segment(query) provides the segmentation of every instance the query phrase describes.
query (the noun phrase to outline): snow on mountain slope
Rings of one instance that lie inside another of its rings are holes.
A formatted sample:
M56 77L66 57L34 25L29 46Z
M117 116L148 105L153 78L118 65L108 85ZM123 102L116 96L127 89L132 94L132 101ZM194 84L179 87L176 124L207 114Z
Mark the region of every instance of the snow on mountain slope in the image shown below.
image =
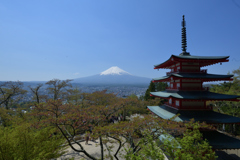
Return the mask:
M114 66L104 71L99 74L91 76L79 78L73 80L73 83L90 84L99 84L103 85L118 84L129 84L134 85L138 84L149 85L149 84L151 80L150 78L141 77L137 76L133 76L133 75L123 70L116 66Z
M100 73L100 75L131 75L131 74L123 70L116 66L114 66Z

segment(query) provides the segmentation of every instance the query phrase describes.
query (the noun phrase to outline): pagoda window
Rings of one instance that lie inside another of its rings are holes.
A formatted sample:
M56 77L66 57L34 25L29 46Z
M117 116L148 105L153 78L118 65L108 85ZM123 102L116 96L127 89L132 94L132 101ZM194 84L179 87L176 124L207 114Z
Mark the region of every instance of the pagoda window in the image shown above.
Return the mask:
M177 69L177 71L180 71L180 66L178 66Z
M172 99L170 97L169 102L170 106L172 103Z
M175 102L176 106L179 106L179 101L177 99Z
M181 87L180 86L180 83L177 83L177 88Z
M170 87L173 88L173 84L172 82Z

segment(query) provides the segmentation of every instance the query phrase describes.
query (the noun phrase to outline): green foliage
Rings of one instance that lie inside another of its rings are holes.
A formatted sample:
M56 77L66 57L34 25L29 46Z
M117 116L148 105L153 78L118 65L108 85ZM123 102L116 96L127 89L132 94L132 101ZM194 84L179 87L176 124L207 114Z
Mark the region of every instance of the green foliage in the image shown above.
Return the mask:
M160 134L164 134L168 130L174 130L182 133L184 129L178 127L185 125L170 121L157 118L151 115L142 115L148 113L146 105L159 105L159 99L150 98L146 98L147 101L141 100L134 95L124 98L119 98L114 94L103 91L91 93L82 93L77 89L72 89L68 79L67 81L53 80L46 83L49 85L48 90L53 96L53 99L44 102L43 95L39 95L39 89L42 85L41 84L35 88L31 88L34 95L35 101L33 110L29 110L30 114L23 114L20 109L15 112L0 107L1 124L0 129L0 159L47 159L56 158L63 154L63 149L61 146L65 142L59 137L60 133L75 152L81 152L91 159L96 159L94 155L90 155L84 148L81 143L77 143L77 137L81 134L91 130L95 139L99 138L101 149L101 155L103 158L103 145L111 144L109 147L109 157L116 157L120 150L125 144L131 146L126 158L131 160L144 159L162 159L163 157L161 150L156 142ZM185 133L184 137L177 143L187 146L196 146L201 153L205 150L198 146L196 142L200 141L197 134L194 129L194 135L191 131ZM167 87L166 83L151 83L145 96L150 96L150 92L154 91L163 90ZM191 158L189 147L179 151L179 156L186 158ZM171 153L172 150L178 151L170 142L168 145L168 151L172 157L178 157L178 152ZM109 123L110 118L121 115L123 121L118 122L117 124ZM114 142L119 144L119 150L115 153L111 153L111 146ZM126 117L136 113L141 114L139 117L126 119ZM211 150L206 143L199 143L206 148ZM22 108L26 108L29 104L21 104ZM193 137L194 141L191 141L191 138L183 138L186 137ZM68 103L63 103L63 100L68 100ZM77 147L73 146L72 142L76 143ZM6 102L3 98L2 105ZM208 151L203 153L211 154ZM147 134L146 131L152 131ZM153 135L153 127L155 130Z
M156 85L155 89L156 87L156 91L163 91L168 87L167 83L163 82L156 82L155 87Z
M76 87L76 88L69 89L69 93L70 93L67 97L68 104L69 103L71 103L75 105L83 105L83 101L84 101L86 96L85 96L86 94L81 92L79 88Z
M150 115L141 115L134 117L133 117L128 121L119 122L118 124L114 124L103 126L95 127L93 131L94 134L106 135L106 136L116 140L115 143L118 143L117 145L115 144L115 146L119 146L119 151L122 148L126 147L127 157L129 159L139 159L143 158L147 159L151 155L155 157L161 157L161 154L159 154L160 148L156 148L155 140L157 140L159 136L163 134L167 131L162 128L164 128L172 130L178 128L176 129L180 129L176 131L182 132L178 122L174 122L170 120L166 120L153 116L149 114ZM118 151L116 153L112 152L112 154L117 155ZM127 147L123 145L127 143ZM151 149L155 148L155 150ZM151 142L153 141L154 143ZM153 152L156 151L155 153ZM147 154L148 156L145 155Z
M213 160L217 158L215 155L215 153L212 149L212 148L207 141L208 140L203 140L202 136L199 130L199 128L195 128L194 126L193 130L188 129L184 135L181 139L178 139L181 148L177 149L175 153L176 158L174 159L178 160L182 160L186 159L191 160Z
M145 99L146 101L151 99L155 99L155 97L151 96L150 97L150 92L161 91L165 90L167 87L167 83L162 82L158 82L154 83L151 81L149 86L145 93L144 97L144 101Z
M138 99L138 97L134 94L132 94L129 96L127 97Z
M22 89L23 87L23 83L19 81L14 82L12 81L7 81L9 82L5 82L0 85L0 107L2 106L6 108L7 109L9 109L12 103L13 104L19 102L19 101L26 92L26 90Z
M33 93L33 102L34 100L36 104L37 103L40 104L38 103L42 102L47 99L47 95L41 95L39 91L40 91L40 88L44 85L40 83L39 85L38 83L36 87L33 87L29 86L29 90L30 88L32 95Z
M126 160L150 160L148 159L157 160L164 160L164 157L163 152L160 148L157 142L153 138L150 133L149 131L144 138L139 141L139 147L141 148L138 152L134 152L132 147L128 150L126 150L128 154L125 155Z
M211 105L213 105L214 109L219 112L227 114L234 116L240 117L240 102L228 101L219 101L217 102L210 102ZM224 94L235 95L240 95L240 85L237 81L233 81L233 82L222 83L218 85L213 85L211 89L209 90L212 92Z
M233 116L240 117L240 102L238 101L212 101L207 103L212 106L213 106L213 109L218 112L225 114L227 114ZM216 85L212 85L212 87L210 89L211 92L219 93L223 94L236 95L240 95L240 82L238 78L239 76L236 77L235 76L233 82L226 82ZM240 133L240 131L238 127L237 127L233 129L228 125L226 125L225 130L227 132L239 135ZM233 72L235 72L234 70Z
M12 123L12 121L11 121L13 117L11 116L13 113L13 111L12 110L8 110L2 107L0 107L0 124L3 126L10 126Z
M165 133L161 134L165 136L165 138L162 143L156 143L160 140L158 139L152 138L155 136L150 132L144 132L146 133L145 137L140 140L138 145L142 148L138 150L140 151L135 151L131 148L127 151L126 160L156 159L160 160L164 159L163 152L171 159L178 160L212 160L216 159L215 153L209 145L207 141L202 139L202 136L199 130L199 124L196 123L191 126L194 128L186 130L181 138L177 138L175 139L171 136Z
M68 96L69 92L68 90L70 86L71 87L73 86L70 83L71 80L68 79L66 80L52 79L54 80L51 80L45 83L50 86L47 89L49 93L53 95L53 99L56 100L60 98L62 98L62 99Z
M54 135L55 130L51 128L48 128L36 129L32 127L28 124L27 123L23 123L20 125L14 125L10 127L6 127L0 126L0 160L8 160L15 159L22 160L26 159L36 160L40 160L56 158L60 156L64 153L63 150L64 148L60 146L64 143L64 142L62 138L58 135Z
M199 130L199 123L195 123L191 125L187 125L192 128L191 129L187 129L186 131L181 138L179 138L175 139L178 141L173 141L165 140L164 143L163 147L166 152L164 152L172 158L172 159L181 160L186 160L184 159L193 160L212 160L216 159L215 153L212 149L212 148L207 141L202 138L202 135Z
M150 92L155 92L155 84L151 81L149 86L145 93L144 100L155 99L155 97L151 96L150 97Z
M147 114L148 112L147 108L146 107L148 103L145 101L140 100L135 96L130 96L124 99L120 99L119 101L122 101L123 105L124 104L122 108L121 109L120 111L119 109L119 113L124 116L125 119L125 116L129 116L133 114Z
M232 73L233 75L234 73L234 77L232 82L226 82L216 85L212 85L212 87L210 89L211 92L219 93L221 94L236 95L240 95L240 68L235 70L233 70ZM240 117L240 102L238 101L211 101L213 102L208 102L209 105L213 106L213 109L218 112L225 114L227 114L233 116ZM240 132L238 128L237 128L233 130L227 125L225 129L226 129L225 131L234 133L235 134L240 134Z
M235 76L234 77L234 81L238 83L239 85L240 81L240 66L239 69L233 70L233 72L232 72Z

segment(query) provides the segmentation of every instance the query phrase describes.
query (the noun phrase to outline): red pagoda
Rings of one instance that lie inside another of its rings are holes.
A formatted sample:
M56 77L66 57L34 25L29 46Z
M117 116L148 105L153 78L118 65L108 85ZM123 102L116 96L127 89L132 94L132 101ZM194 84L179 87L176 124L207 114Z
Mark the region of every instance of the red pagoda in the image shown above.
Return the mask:
M196 121L203 122L210 124L240 124L240 118L227 115L216 112L214 112L212 107L207 105L206 101L239 101L238 99L240 96L234 95L229 95L213 93L208 91L208 88L203 87L203 82L222 81L233 81L233 75L226 75L208 74L206 69L200 69L203 67L215 64L224 62L228 62L229 56L196 56L190 55L190 53L186 51L187 46L186 35L185 21L183 15L182 28L182 53L179 55L173 55L166 61L160 64L154 66L154 69L170 69L171 71L166 73L166 76L158 78L154 78L152 82L168 82L169 86L165 91L151 92L151 96L162 98L167 100L164 105L158 106L148 106L149 110L158 116L164 119L169 119L173 117L177 114L180 114L174 121L188 121L192 119ZM204 131L202 136L208 140L213 149L240 149L240 141L234 138L228 136L217 131Z

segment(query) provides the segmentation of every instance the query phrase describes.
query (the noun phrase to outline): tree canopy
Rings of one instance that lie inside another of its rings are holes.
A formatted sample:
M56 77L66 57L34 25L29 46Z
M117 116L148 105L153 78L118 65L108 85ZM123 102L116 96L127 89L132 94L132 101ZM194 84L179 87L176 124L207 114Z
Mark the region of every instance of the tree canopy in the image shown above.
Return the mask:
M161 150L165 147L159 145L159 135L175 134L182 135L189 133L187 123L180 123L162 119L156 117L149 112L146 107L148 105L155 105L159 103L159 99L153 99L143 100L139 99L135 96L131 96L124 98L118 97L113 93L109 93L105 90L92 93L82 93L78 88L72 88L69 80L63 81L55 79L47 82L48 87L47 89L52 96L47 98L46 95L40 94L39 90L44 85L40 84L35 87L30 87L33 98L32 109L28 108L28 113L23 113L20 107L15 112L7 107L0 108L0 152L3 159L13 159L20 156L20 159L50 159L58 157L64 153L65 146L71 147L74 151L85 154L89 159L105 159L106 157L114 159L119 159L121 150L126 149L125 155L127 159L135 159L141 157L163 157L162 153L168 150ZM90 154L86 147L79 142L79 137L90 134L91 132L91 137L99 140L100 152L100 157ZM25 92L21 87L21 83L16 83L19 92L16 92L15 96L23 96ZM2 91L8 91L5 83L2 87ZM113 145L117 145L117 151L112 151ZM156 90L153 84L148 88ZM191 151L183 149L186 154ZM203 146L207 147L209 145L205 142ZM190 138L196 134L189 134ZM2 93L2 99L3 105L4 97ZM105 148L108 152L107 155L104 151ZM162 84L163 89L167 84ZM10 90L14 90L10 85ZM198 152L203 154L203 151Z

